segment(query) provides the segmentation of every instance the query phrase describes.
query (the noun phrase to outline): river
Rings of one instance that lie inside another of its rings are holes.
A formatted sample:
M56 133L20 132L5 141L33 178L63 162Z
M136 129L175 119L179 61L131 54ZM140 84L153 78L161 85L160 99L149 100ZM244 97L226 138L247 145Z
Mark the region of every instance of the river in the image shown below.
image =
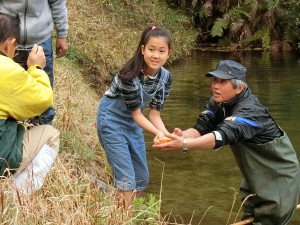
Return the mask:
M300 55L285 53L271 54L267 52L240 52L236 53L214 52L198 52L190 58L169 67L173 77L172 90L162 113L162 117L170 133L176 127L185 129L194 125L198 116L210 95L210 78L206 78L204 74L215 69L216 65L220 60L231 59L242 63L248 70L246 81L253 92L268 109L275 120L287 133L295 148L300 159L300 141L299 137L300 131L299 121L300 103ZM241 212L237 215L241 206L239 187L242 177L230 149L224 146L220 151L206 150L201 150L184 153L180 151L167 153L155 151L151 147L153 136L145 134L147 146L147 153L150 175L150 183L146 193L154 193L158 198L161 192L162 203L161 210L168 220L179 224L224 225L232 223L236 217L240 218ZM300 210L297 210L290 225L300 225Z

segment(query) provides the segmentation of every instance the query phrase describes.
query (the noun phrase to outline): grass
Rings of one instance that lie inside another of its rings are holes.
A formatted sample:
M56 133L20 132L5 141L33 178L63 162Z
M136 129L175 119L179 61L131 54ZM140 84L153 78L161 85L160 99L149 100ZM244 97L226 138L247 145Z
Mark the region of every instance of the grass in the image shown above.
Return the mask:
M69 24L70 28L69 43L70 48L66 57L55 59L55 82L54 86L56 115L53 125L61 131L60 142L60 152L51 171L45 180L43 188L29 196L17 196L11 182L11 177L4 179L0 182L0 207L1 213L0 220L1 224L89 224L158 224L159 213L160 201L153 196L145 196L137 201L131 216L115 207L114 192L104 192L97 184L94 177L110 185L112 180L111 173L98 140L96 130L96 116L99 100L110 78L110 71L117 69L131 56L136 47L141 32L144 26L149 24L162 25L176 29L181 26L175 20L188 22L181 14L172 12L158 1L112 1L83 0L79 1L71 0L68 3ZM180 35L180 30L174 33L174 44L175 52L172 60L174 61L188 55L192 47L195 34L192 30L188 29L185 36ZM164 18L166 11L169 18ZM171 24L166 22L174 19Z
M144 0L90 0L74 1L68 1L70 28L70 36L69 40L70 46L68 57L72 58L80 66L83 75L89 82L98 95L102 95L105 86L111 79L110 72L119 69L133 54L136 49L141 33L145 26L149 25L153 25L165 27L170 30L173 35L173 54L168 63L173 63L190 55L195 43L196 33L192 28L190 20L179 11L175 11L165 6L165 1L159 0L144 1Z
M115 208L114 199L114 192L105 192L100 189L93 177L110 184L112 180L111 173L96 134L96 114L99 100L110 79L110 72L120 67L132 54L135 49L143 27L150 24L167 27L173 33L174 43L174 53L170 61L172 63L189 56L195 40L196 34L191 28L191 22L180 12L176 12L168 8L159 0L146 1L138 0L83 0L79 1L69 0L68 8L70 32L69 39L69 50L67 56L59 59L55 59L55 83L54 87L56 116L53 125L61 131L60 142L60 153L51 171L45 180L44 187L30 196L15 196L10 177L0 181L0 207L1 213L0 224L81 224L107 224L111 225L124 224L163 224L172 217L171 213L161 218L160 211L161 198L149 195L135 201L135 206L130 217L125 211Z

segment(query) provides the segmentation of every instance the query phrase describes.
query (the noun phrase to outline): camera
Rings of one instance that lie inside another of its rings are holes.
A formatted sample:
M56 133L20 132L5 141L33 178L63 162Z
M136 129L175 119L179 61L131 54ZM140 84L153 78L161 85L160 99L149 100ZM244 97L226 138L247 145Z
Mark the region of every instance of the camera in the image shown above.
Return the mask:
M14 56L13 60L19 64L26 70L27 70L27 61L29 54L30 53L32 48L19 48L19 46L16 50L15 56Z

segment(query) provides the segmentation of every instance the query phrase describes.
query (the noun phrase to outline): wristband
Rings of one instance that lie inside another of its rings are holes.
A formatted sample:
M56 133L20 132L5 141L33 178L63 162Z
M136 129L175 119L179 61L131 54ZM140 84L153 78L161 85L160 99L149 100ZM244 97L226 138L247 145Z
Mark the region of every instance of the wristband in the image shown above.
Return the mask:
M185 137L183 141L183 146L182 150L184 153L188 151L188 141Z
M223 146L223 142L222 137L220 133L221 132L215 131L211 132L214 134L215 138L215 145L213 149L217 150L219 149Z

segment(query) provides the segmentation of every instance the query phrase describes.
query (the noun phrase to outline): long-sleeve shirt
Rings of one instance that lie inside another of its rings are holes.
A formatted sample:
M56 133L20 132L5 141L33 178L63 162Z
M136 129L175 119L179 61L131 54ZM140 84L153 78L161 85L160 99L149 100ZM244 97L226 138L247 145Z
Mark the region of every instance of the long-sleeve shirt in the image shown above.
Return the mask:
M106 96L111 97L117 97L121 96L124 100L127 107L130 112L140 107L142 99L141 98L141 84L143 89L147 93L153 93L156 89L162 74L162 67L154 77L148 76L145 83L143 79L144 76L143 71L136 77L129 81L121 81L118 77L118 73L114 78L109 88L105 93ZM159 111L163 110L163 103L167 96L168 96L171 89L172 80L172 76L169 76L169 78L165 84L165 91L161 88L157 91L154 97L150 103L150 107Z
M21 24L21 35L20 46L27 48L31 47L35 44L40 44L42 43L51 37L54 27L58 38L63 38L67 37L68 33L68 20L66 4L66 0L40 0L36 1L28 0L0 0L0 12L12 15L19 15Z

